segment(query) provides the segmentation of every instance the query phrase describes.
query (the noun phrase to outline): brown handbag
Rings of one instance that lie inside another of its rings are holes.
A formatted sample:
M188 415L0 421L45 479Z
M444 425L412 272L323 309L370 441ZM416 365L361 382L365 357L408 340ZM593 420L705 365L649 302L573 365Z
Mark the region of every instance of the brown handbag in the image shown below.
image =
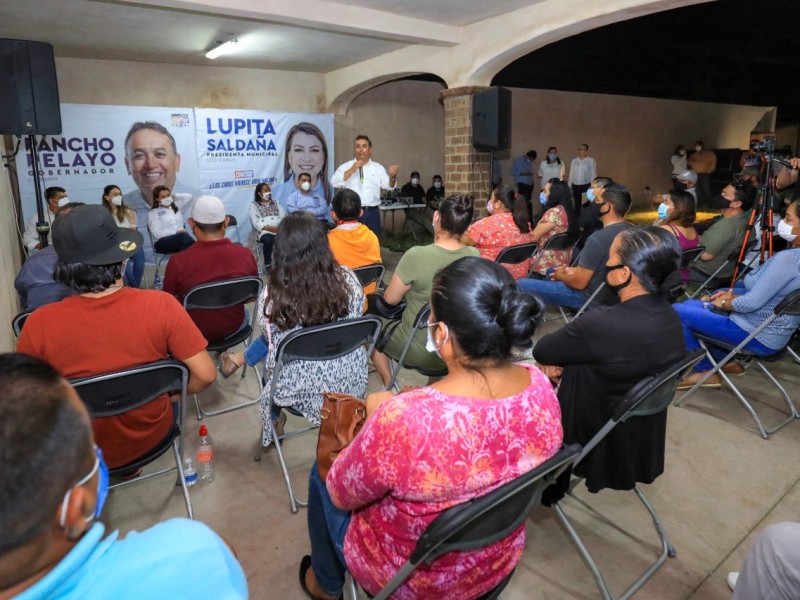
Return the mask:
M323 405L320 411L321 422L317 448L317 464L320 477L324 483L333 462L341 451L350 444L362 427L366 419L366 405L364 401L351 395L336 393L323 393Z

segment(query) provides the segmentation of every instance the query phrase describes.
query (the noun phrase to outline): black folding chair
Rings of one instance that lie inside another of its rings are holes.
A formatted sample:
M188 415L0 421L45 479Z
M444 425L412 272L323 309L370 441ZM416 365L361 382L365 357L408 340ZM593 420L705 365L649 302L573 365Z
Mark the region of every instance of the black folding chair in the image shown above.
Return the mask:
M16 315L12 320L12 328L14 335L18 338L21 332L25 322L30 315L34 309L27 309Z
M420 309L417 314L407 337L400 355L396 360L389 356L391 371L391 376L390 381L385 389L399 391L397 383L397 378L402 368L406 368L416 371L424 376L431 377L442 377L448 374L447 368L437 369L430 369L422 367L410 365L406 365L405 360L409 351L415 335L418 331L427 328L427 324L430 313L430 306L427 302Z
M780 429L800 416L787 391L768 369L764 363L778 361L789 348L787 343L783 348L768 356L755 355L744 347L773 321L781 315L800 315L800 289L789 294L773 309L773 313L761 322L753 332L737 345L727 343L702 334L695 334L699 341L706 355L714 367L691 388L684 393L674 404L679 406L715 373L719 374L737 398L744 406L756 423L760 434L763 439L767 439L769 435ZM789 415L778 424L770 428L766 428L751 404L722 369L727 364L737 356L741 356L755 363L766 377L778 388L789 410ZM717 362L710 351L709 346L720 348L729 352L725 357ZM795 359L795 354L791 353Z
M433 520L421 535L409 559L380 592L375 596L375 600L387 600L423 562L428 565L445 553L456 551L472 550L493 544L509 536L525 522L534 508L539 505L543 491L576 460L580 452L580 446L575 444L564 448L534 469L484 495L448 509ZM492 590L481 596L478 600L488 600L497 598L513 576L513 570Z
M383 276L385 272L385 266L381 263L375 263L352 269L362 287L367 287L367 286L377 282L379 289L383 284Z
M703 351L696 350L658 374L643 379L628 392L616 408L611 418L586 445L574 463L576 467L609 433L619 422L623 423L632 418L650 416L666 411L674 396L677 383L703 356ZM670 544L663 528L658 514L639 488L635 485L634 492L648 512L661 542L661 552L659 556L635 582L621 596L613 596L600 570L570 521L559 504L552 505L593 574L604 599L627 599L634 595L655 573L666 561L667 557L676 557L676 550Z
M537 242L528 242L507 247L502 250L495 260L496 263L511 264L518 264L533 258L539 246Z
M254 302L254 306L249 324L224 339L208 343L207 352L222 352L243 342L248 343L255 328L257 317L255 306L260 296L263 284L261 278L254 276L244 277L201 284L194 287L184 296L183 305L186 310L203 309L217 310ZM213 411L203 411L196 394L194 395L198 420L202 420L203 416L213 416L229 412L255 404L258 400L250 401L233 406ZM246 362L242 369L242 378L244 378L247 367Z
M303 414L291 407L279 407L274 402L276 391L281 378L283 367L295 361L326 361L339 358L366 346L366 356L370 355L375 342L380 332L382 323L379 318L372 316L366 316L358 318L342 320L331 323L304 328L287 335L277 346L275 366L269 381L269 415L274 408L279 408L301 418ZM264 426L270 429L280 465L290 498L291 513L296 513L299 506L306 506L306 502L299 500L294 490L284 458L281 441L317 428L310 426L300 430L278 435L271 418L267 417ZM258 449L254 460L260 461L263 449L260 432ZM336 392L340 390L324 390L320 387L319 392Z
M109 470L109 476L127 476L150 464L172 448L176 465L128 481L124 481L111 485L110 489L121 487L173 471L177 472L189 518L193 520L193 512L188 489L185 480L182 462L182 454L184 446L183 427L185 416L189 370L182 362L175 360L162 360L118 371L70 380L92 418L109 417L121 415L145 405L168 392L180 390L181 395L172 429L167 436L143 456L128 464Z
M226 234L228 229L233 228L237 241L237 243L241 244L241 240L238 229L238 221L236 217L230 213L225 216L228 218L228 224L226 227Z
M536 255L535 261L533 262L529 271L529 276L536 272L536 268L543 254L548 250L561 251L572 248L574 249L581 235L581 229L576 229L551 236L544 244L541 249Z

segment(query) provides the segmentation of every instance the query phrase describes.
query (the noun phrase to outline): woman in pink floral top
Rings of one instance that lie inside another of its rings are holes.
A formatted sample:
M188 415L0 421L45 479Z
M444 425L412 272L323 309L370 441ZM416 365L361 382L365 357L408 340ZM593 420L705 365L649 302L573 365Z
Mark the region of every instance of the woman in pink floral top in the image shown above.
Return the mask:
M574 216L574 209L571 189L567 183L558 179L553 179L545 184L545 188L540 195L540 200L544 206L545 212L533 231L533 240L539 243L540 252L537 254L534 268L535 272L544 275L548 268L556 269L570 264L572 257L572 249L543 251L544 244L553 236L569 231L572 227Z
M511 186L498 186L493 190L491 198L487 202L487 209L489 216L472 224L460 241L466 245L476 247L484 258L494 261L503 249L510 246L533 241L530 228L527 204L524 197L517 194ZM532 261L528 260L518 264L502 264L515 279L526 277Z
M308 597L326 599L340 597L346 567L369 594L376 594L407 560L423 530L444 510L486 493L532 469L554 455L563 443L560 408L551 384L537 368L510 362L511 347L529 345L543 308L538 298L521 292L505 269L497 264L474 256L460 259L440 271L434 280L428 333L429 343L448 365L449 374L437 383L392 397L390 392L373 393L367 400L367 423L351 445L338 456L323 484L315 464L310 475L308 517L312 554L301 561L300 582ZM506 538L482 549L445 554L430 565L415 571L396 592L393 598L476 598L495 587L516 565L524 548L525 525Z

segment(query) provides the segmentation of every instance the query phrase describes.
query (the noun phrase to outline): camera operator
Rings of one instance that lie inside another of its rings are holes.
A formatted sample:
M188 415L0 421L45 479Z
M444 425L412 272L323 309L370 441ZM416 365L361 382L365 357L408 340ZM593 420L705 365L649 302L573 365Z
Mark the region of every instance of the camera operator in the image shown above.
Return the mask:
M794 186L794 189L791 198L793 200L800 198L800 182L797 174L800 173L800 158L792 158L788 160L792 168L786 167L777 175L776 186L779 190Z

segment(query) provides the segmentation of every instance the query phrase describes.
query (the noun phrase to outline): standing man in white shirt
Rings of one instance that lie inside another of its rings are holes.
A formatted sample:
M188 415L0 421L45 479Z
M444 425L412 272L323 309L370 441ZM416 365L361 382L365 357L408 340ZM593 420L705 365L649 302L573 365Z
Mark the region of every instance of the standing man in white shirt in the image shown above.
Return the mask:
M597 172L595 160L589 154L589 148L587 144L581 144L578 149L578 156L572 159L569 172L568 183L572 191L576 216L580 213L582 206L582 196L589 188L592 182L597 176Z
M335 188L348 188L358 193L362 203L363 215L359 220L377 235L381 233L380 200L381 189L394 190L398 171L398 165L390 165L388 170L378 163L371 160L372 152L372 142L366 135L360 134L355 139L354 150L355 158L339 166L331 179L331 185Z

